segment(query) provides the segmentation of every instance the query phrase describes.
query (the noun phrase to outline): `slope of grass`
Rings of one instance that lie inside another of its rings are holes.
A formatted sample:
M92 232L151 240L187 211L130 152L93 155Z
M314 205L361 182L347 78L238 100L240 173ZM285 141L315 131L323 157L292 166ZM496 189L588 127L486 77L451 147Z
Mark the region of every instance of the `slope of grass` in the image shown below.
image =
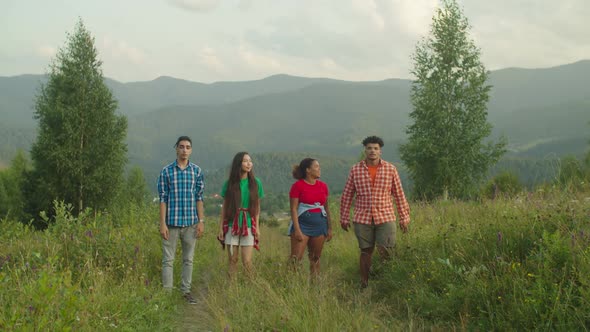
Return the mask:
M173 296L162 291L159 281L160 242L154 216L155 210L148 211L132 209L116 218L108 215L83 215L76 219L68 212L69 208L63 205L57 206L57 216L54 224L44 231L36 231L20 223L4 220L0 222L0 301L0 330L14 330L93 331L119 328L125 330L172 330L169 322L181 303Z
M251 279L242 274L233 282L227 278L227 254L215 239L216 227L213 222L207 224L205 237L196 246L193 290L200 303L195 306L185 305L177 292L166 293L161 290L160 277L161 244L158 236L155 209L130 209L122 215L84 215L75 220L59 205L56 223L41 233L7 220L0 222L0 326L0 330L101 330L117 328L122 330L303 331L478 330L586 330L590 322L590 193L575 193L550 188L514 198L479 202L440 202L412 204L412 222L409 234L398 233L395 259L385 263L375 260L376 273L367 289L360 290L358 280L358 250L354 234L335 228L335 238L323 249L321 278L310 282L306 257L298 271L293 271L286 265L289 247L285 221L277 227L262 226L261 251L254 254L255 277Z

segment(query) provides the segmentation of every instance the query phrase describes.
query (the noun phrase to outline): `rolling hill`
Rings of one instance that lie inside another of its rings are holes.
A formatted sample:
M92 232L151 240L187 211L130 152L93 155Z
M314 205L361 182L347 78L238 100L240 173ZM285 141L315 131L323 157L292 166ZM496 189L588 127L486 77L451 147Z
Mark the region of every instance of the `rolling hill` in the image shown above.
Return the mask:
M372 82L352 82L321 78L310 78L276 75L259 80L242 82L222 82L206 84L165 77L146 82L121 83L107 78L106 82L119 102L119 111L129 117L128 147L130 164L141 166L150 178L175 155L172 146L177 136L184 134L193 137L195 161L210 171L224 167L235 152L245 150L258 154L303 153L343 159L356 158L360 150L360 139L371 134L381 135L386 141L384 158L398 161L397 145L405 139L405 129L411 107L409 99L410 80L394 79ZM503 135L509 140L509 158L538 158L557 157L567 154L581 154L586 150L590 132L590 61L586 60L553 68L534 69L509 68L491 72L489 83L493 85L488 109L490 122L494 125L494 137ZM13 77L0 77L0 161L7 164L17 148L28 149L35 136L36 123L33 117L34 95L45 77L41 75L22 75Z

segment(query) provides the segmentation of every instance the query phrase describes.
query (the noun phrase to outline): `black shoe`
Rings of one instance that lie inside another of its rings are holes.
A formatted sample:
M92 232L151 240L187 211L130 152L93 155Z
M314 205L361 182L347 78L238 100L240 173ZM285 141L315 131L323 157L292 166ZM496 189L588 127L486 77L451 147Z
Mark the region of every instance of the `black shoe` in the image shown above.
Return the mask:
M197 304L197 302L193 297L191 293L185 293L183 296L185 300L186 300L188 304L193 304L191 305Z

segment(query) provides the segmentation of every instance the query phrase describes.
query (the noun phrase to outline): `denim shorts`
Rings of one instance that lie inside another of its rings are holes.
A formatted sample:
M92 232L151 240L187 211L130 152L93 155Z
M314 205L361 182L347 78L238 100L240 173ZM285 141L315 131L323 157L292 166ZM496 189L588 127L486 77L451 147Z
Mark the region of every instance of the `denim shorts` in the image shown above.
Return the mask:
M328 233L327 218L320 212L310 212L306 211L298 217L299 225L301 230L304 235L312 237L324 235L325 237ZM290 236L294 230L292 224L289 231Z

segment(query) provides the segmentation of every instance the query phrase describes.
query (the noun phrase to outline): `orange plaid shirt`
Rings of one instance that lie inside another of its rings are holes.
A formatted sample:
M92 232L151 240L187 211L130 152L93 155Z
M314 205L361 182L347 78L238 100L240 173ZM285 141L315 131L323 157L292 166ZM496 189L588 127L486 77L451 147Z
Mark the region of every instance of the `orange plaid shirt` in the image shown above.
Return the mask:
M353 223L370 224L372 219L377 224L395 221L396 217L394 213L392 195L395 201L400 221L410 222L410 210L409 205L405 197L403 189L396 167L392 164L383 160L380 161L374 185L372 187L368 168L364 160L352 166L341 197L340 216L340 221L342 225L350 222L350 210L353 199L356 193L356 199L354 209Z

